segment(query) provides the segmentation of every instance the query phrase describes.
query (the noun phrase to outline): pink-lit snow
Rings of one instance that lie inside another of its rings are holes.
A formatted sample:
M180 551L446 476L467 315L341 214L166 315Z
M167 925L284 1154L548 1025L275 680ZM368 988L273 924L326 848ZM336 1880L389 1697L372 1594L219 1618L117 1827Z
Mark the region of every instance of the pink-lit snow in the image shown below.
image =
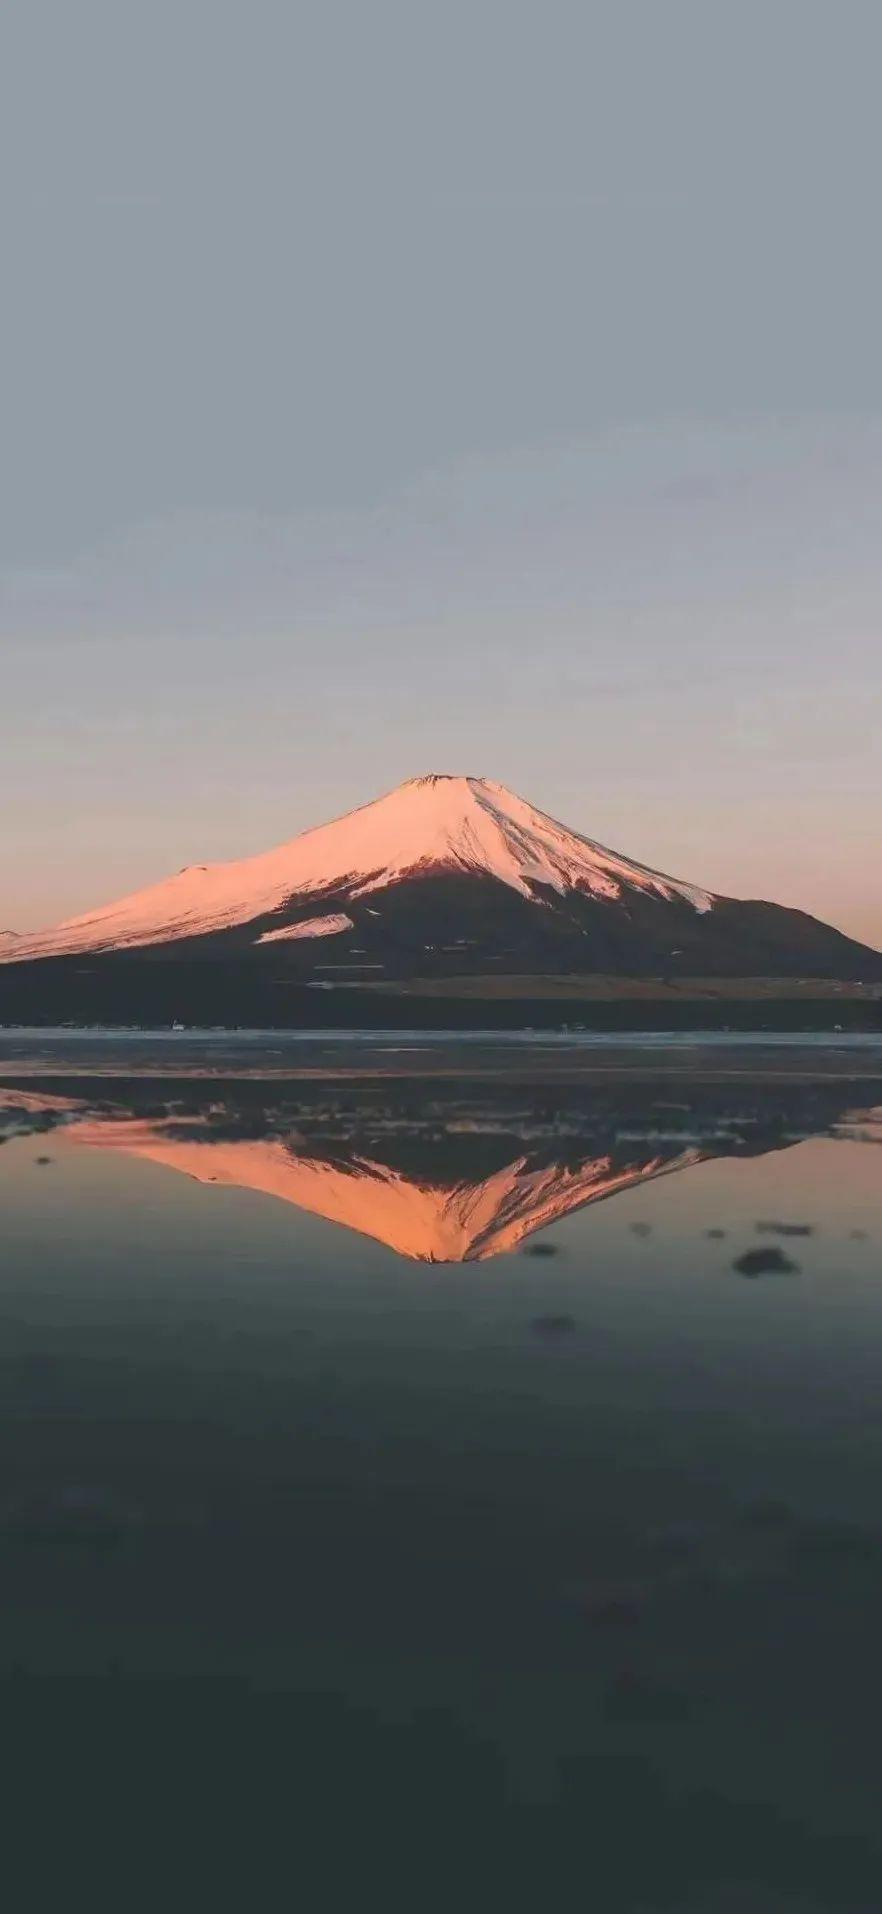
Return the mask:
M170 879L38 934L0 938L0 962L78 952L131 948L222 931L315 897L359 899L404 878L438 872L474 872L490 875L529 899L536 884L563 894L573 890L614 902L632 891L685 900L700 914L713 908L714 895L640 865L563 826L496 782L464 776L429 776L408 781L381 798L333 822L308 831L276 849L237 862L189 867ZM298 926L265 932L262 939L331 934L329 922L339 923L343 913L334 913L320 933Z
M256 941L261 944L316 938L335 935L354 928L352 919L342 912L311 918L263 934Z

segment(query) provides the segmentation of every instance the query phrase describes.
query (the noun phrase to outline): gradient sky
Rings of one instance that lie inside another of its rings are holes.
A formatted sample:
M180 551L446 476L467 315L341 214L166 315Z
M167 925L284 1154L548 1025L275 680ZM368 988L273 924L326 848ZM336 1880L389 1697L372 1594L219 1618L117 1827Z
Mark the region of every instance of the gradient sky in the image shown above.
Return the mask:
M878 239L882 14L876 0L727 0L493 1L287 0L29 0L0 23L0 208L3 248L0 572L0 928L33 928L195 863L262 850L421 771L466 771L499 779L600 841L711 888L801 905L882 946L882 263Z

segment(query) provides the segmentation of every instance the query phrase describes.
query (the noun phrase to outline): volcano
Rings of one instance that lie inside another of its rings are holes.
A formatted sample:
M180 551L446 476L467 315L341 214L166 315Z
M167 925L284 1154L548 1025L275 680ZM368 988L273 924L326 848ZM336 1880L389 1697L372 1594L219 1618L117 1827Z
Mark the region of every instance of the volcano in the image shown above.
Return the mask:
M882 978L882 956L807 914L763 901L739 901L655 870L566 827L498 783L470 776L433 775L410 780L372 803L264 853L237 862L189 866L167 880L39 933L0 935L0 963L20 973L35 965L99 967L138 959L144 964L229 965L237 972L259 966L267 976L303 986L380 985L415 979L511 977L806 978L872 981Z

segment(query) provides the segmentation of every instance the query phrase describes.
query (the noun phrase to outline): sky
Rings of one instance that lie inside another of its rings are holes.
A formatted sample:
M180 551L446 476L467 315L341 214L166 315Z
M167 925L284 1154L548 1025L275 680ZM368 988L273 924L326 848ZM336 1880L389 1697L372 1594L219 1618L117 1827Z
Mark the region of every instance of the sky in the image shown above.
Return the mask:
M0 23L0 811L0 929L33 929L197 863L264 850L421 772L460 771L495 778L602 843L715 890L799 905L882 947L882 258L878 244L882 14L875 0L587 0L305 1L13 0Z

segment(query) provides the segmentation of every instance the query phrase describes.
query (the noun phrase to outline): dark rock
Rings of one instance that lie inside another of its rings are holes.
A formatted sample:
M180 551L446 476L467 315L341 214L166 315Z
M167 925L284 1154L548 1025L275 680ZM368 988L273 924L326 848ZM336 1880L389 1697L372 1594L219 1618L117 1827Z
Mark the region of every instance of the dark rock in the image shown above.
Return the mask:
M734 1262L733 1267L739 1274L749 1278L755 1278L766 1275L799 1273L798 1266L780 1250L776 1248L748 1250Z
M785 1237L807 1237L813 1235L813 1228L810 1224L794 1223L772 1220L757 1222L755 1226L758 1233L775 1234Z

